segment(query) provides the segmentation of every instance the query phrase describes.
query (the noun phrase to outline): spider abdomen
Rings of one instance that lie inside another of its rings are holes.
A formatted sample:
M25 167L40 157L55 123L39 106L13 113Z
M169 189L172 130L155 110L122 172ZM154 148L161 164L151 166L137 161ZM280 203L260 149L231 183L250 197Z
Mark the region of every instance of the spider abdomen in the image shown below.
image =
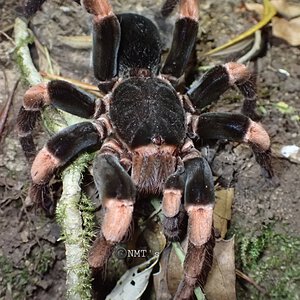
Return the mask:
M110 115L111 120L116 132L121 139L132 149L151 144L158 145L162 144L171 145L180 145L185 137L185 114L175 90L168 84L161 79L148 77L149 78L130 78L120 84L114 91L111 98Z

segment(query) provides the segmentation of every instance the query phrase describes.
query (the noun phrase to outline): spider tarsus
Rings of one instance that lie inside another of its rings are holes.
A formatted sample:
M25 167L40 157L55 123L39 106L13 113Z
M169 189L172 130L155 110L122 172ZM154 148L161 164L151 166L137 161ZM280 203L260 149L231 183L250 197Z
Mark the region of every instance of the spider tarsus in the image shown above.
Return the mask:
M202 290L206 282L210 270L211 270L213 259L213 249L215 245L215 240L212 231L210 237L206 243L199 247L197 247L190 242L188 245L188 249L184 264L184 276L179 285L176 293L174 297L175 300L184 300L192 299L195 287L199 286Z
M40 116L40 112L38 111L28 111L22 106L21 105L17 119L17 130L21 146L24 152L26 157L29 162L33 162L32 161L36 154L36 150L32 135L32 131L36 123Z
M181 0L166 0L161 10L161 13L163 17L168 17L173 11L180 1Z
M55 214L56 202L51 198L50 194L50 190L48 186L48 184L38 184L32 183L29 189L29 195L35 204L36 207L41 207L45 212L47 217L53 217Z
M105 239L101 234L99 237L97 237L92 246L89 252L88 260L89 266L95 269L102 269L103 267L106 263L108 259L111 255L115 246L115 243L110 242Z

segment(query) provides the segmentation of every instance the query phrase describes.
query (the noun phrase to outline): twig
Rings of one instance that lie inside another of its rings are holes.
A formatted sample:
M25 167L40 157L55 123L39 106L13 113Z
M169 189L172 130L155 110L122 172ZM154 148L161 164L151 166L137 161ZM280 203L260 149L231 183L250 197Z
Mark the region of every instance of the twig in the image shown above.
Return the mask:
M80 189L81 176L83 170L92 158L91 154L85 154L81 156L64 171L62 176L63 184L63 194L57 208L57 215L60 216L62 229L65 234L64 236L66 251L67 287L67 296L71 299L91 299L91 276L86 258L88 241L84 240L86 234L82 227L81 214L78 208L80 202L83 196ZM33 64L28 47L28 45L31 41L31 37L28 31L27 24L18 17L15 21L15 36L17 63L23 78L27 85L35 85L44 81L43 79ZM51 132L56 132L71 124L73 121L64 117L64 113L47 109L43 112L43 116L47 129ZM78 239L73 239L75 235ZM55 122L52 121L54 116Z
M15 43L13 39L7 34L3 31L0 30L0 34L2 35L14 45L15 45Z
M5 26L5 27L0 29L1 32L6 32L11 30L14 29L14 24L12 24Z
M236 269L235 271L237 276L238 276L246 281L251 284L262 293L264 294L266 293L265 289L261 287L251 278L245 274L240 271L241 270Z
M19 83L19 79L18 79L15 84L9 97L8 98L4 107L0 114L0 139L1 141L2 134L8 115L9 110L11 106L15 93L15 92L17 88Z

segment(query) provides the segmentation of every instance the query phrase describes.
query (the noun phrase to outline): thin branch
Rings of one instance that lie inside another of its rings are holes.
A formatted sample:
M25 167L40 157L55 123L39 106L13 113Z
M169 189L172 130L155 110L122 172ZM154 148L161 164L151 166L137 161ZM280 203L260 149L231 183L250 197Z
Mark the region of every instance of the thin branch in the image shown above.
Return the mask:
M89 242L87 239L88 234L83 230L82 217L79 209L80 201L85 198L81 191L80 186L83 171L86 167L88 163L92 159L92 155L88 154L84 154L71 164L62 174L63 186L63 192L62 197L58 204L56 212L61 225L66 248L67 292L68 299L91 299L91 276L86 256ZM19 18L16 18L14 27L15 37L17 63L23 80L30 86L42 83L43 79L33 64L29 51L28 44L32 42L32 38L29 33L26 22ZM53 109L45 109L42 114L46 128L50 132L54 133L75 122L69 115Z
M19 83L19 78L14 85L14 86L10 95L8 98L4 107L0 114L0 141L1 139L3 130L8 116L9 110L11 106L15 93Z

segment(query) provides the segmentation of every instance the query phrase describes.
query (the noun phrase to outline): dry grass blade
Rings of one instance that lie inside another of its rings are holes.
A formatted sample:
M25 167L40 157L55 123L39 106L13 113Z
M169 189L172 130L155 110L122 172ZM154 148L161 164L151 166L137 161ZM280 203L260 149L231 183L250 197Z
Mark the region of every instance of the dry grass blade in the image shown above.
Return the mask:
M262 28L271 21L271 19L275 16L276 12L276 10L269 0L264 0L264 16L262 20L254 26L249 29L243 33L226 43L221 46L214 49L204 54L206 55L210 55L224 49L229 47L247 38L253 34L258 30Z
M75 49L91 49L92 47L92 37L90 36L59 36L59 39L61 43Z
M46 72L40 71L41 76L46 79L51 80L63 80L73 84L80 88L81 88L92 94L96 95L98 97L102 97L105 95L99 91L98 87L87 83L82 82L78 80L73 79L64 77L62 76L50 74Z

